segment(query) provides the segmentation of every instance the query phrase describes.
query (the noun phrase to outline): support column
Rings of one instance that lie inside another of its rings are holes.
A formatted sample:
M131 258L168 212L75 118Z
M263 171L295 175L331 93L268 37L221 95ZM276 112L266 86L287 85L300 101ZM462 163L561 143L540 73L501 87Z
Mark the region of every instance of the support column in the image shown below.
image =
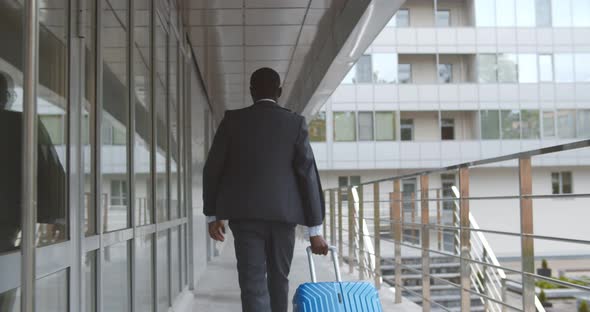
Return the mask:
M335 233L335 201L334 190L330 190L329 192L330 210L330 239L331 245L335 245L336 244Z
M365 273L367 265L365 256L364 237L365 236L364 229L364 189L362 185L357 187L358 201L359 208L358 229L358 250L359 272L359 280L365 280Z
M354 267L354 202L352 193L352 189L349 185L348 190L348 247L348 255L349 273L352 274Z
M430 247L429 224L429 206L428 195L429 179L428 175L420 175L421 199L421 232L422 264L422 294L423 298L422 305L424 312L429 312L431 308L430 281L430 258L429 251Z
M374 218L374 249L375 255L374 278L374 282L377 289L381 289L381 263L380 240L380 196L379 183L377 182L373 184Z
M470 263L465 259L470 259L471 246L470 241L470 231L468 228L470 227L469 216L470 212L469 207L469 181L469 168L465 167L459 168L460 198L460 254L461 258L460 263L461 271L461 275L460 279L461 283L461 311L470 311L471 307L471 294L469 291L471 288L470 274L471 276Z
M393 214L392 222L392 226L394 229L393 236L395 243L394 247L395 265L395 303L402 303L402 280L401 275L402 271L401 264L401 240L402 228L401 195L400 180L394 180L394 191L392 195L392 216Z
M343 233L342 224L343 226L342 217L342 192L341 188L339 188L337 193L338 199L338 247L339 265L342 266L343 264Z
M521 238L521 262L523 274L522 276L523 292L522 297L523 311L528 312L535 312L535 290L534 277L524 274L527 273L534 274L534 239L524 234L533 235L533 210L532 199L528 196L532 195L531 157L527 157L519 159L519 173L520 195L520 216Z

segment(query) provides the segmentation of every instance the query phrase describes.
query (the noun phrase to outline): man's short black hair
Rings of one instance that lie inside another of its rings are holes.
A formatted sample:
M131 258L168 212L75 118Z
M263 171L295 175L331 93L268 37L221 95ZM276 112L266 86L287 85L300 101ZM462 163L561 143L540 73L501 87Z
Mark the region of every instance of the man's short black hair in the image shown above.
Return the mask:
M250 83L250 87L253 93L253 96L260 98L263 97L267 97L272 98L276 97L279 92L280 87L281 83L279 74L274 70L270 68L265 67L257 70L251 75Z

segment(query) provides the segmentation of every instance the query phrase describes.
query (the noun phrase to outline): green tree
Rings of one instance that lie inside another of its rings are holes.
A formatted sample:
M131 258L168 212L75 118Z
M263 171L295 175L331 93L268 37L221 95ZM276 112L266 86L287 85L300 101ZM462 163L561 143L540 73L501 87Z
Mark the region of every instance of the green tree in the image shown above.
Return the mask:
M579 306L578 311L579 312L590 312L590 310L588 306L587 301L583 300L582 300Z

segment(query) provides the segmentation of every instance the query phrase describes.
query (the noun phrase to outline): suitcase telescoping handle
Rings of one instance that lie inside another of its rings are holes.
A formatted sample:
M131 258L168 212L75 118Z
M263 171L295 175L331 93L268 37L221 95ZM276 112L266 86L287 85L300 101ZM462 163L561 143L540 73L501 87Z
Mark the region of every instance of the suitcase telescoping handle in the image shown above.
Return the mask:
M331 255L333 263L337 281L340 282L342 281L341 277L340 270L337 258L337 248L334 246L329 246L329 250L331 253ZM317 282L315 267L315 266L312 253L311 246L308 246L306 249L308 257L308 260L310 268L311 279L313 283Z

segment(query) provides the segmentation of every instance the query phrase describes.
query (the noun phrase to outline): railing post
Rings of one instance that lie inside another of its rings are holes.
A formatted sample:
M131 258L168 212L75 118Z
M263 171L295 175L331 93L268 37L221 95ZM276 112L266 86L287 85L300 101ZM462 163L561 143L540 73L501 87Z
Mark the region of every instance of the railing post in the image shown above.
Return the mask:
M440 191L438 188L436 191L436 195L437 215L437 225L441 225L441 210L440 195ZM442 249L442 236L443 230L440 229L442 228L437 228L437 246L439 251L443 250Z
M343 239L342 235L343 233L342 224L343 226L342 219L342 191L340 187L338 190L338 235L339 265L342 266L343 264Z
M461 258L460 262L461 270L461 311L471 311L471 293L468 291L471 290L471 284L470 277L471 271L469 262L471 249L470 234L469 226L470 228L469 215L470 211L469 204L469 167L463 167L459 169L460 199L460 212L459 221L461 229L460 230L460 254Z
M374 282L377 289L381 289L381 263L380 240L380 197L379 182L375 182L373 187L374 215L374 249L375 255L374 278Z
M348 253L349 273L352 274L354 265L354 202L352 192L352 187L349 186L348 189L348 235Z
M363 227L364 221L364 189L362 185L357 187L359 207L358 230L358 241L359 249L358 247L359 265L359 280L365 280L365 272L367 265L366 265L364 241L364 225Z
M519 158L519 173L520 195L520 215L521 239L522 279L523 290L522 295L524 312L535 312L535 289L534 278L526 273L534 274L534 239L529 236L525 236L525 234L533 235L533 222L532 199L528 196L532 195L531 157Z
M325 211L324 214L324 221L322 225L323 231L323 237L326 238L327 238L327 227L326 216L326 212L329 213L329 211ZM329 209L331 209L331 205L329 205ZM324 194L325 196L325 193Z
M422 303L423 311L429 312L431 308L430 299L431 301L430 290L430 256L429 251L430 247L429 224L429 208L428 195L429 179L428 175L420 175L421 199L421 206L422 242L421 246L422 252L422 293L423 299Z
M330 210L330 239L331 245L335 245L335 206L334 199L335 201L334 195L335 195L333 190L329 190Z
M402 286L401 249L402 220L401 209L401 199L400 180L394 180L394 191L392 195L391 207L392 213L392 225L394 229L393 236L395 243L394 247L395 263L395 303L402 303Z

